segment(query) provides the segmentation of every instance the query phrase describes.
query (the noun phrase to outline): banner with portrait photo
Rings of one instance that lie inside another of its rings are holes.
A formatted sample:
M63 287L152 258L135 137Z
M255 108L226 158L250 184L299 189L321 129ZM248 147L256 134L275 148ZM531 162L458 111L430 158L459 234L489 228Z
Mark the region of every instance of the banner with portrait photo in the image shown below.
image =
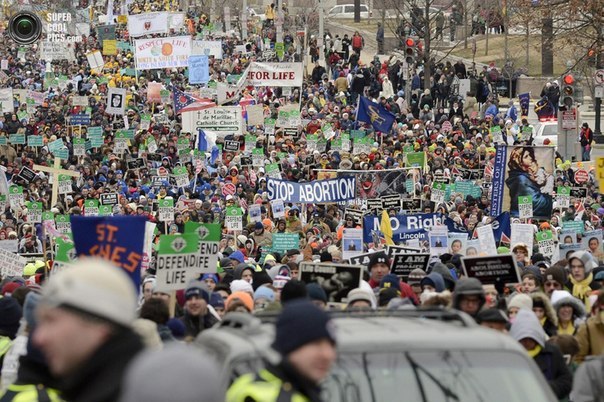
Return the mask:
M604 261L604 252L602 240L602 229L597 229L599 230L586 231L583 233L581 243L583 250L589 251L596 260L600 261Z
M125 111L126 95L126 88L119 88L111 87L108 91L106 113L120 115L124 115Z
M492 191L492 206L491 215L495 216L504 211L509 211L512 217L519 217L519 197L526 196L532 197L534 218L549 219L552 215L555 179L553 175L554 171L554 165L555 151L554 147L510 146L498 146L495 158Z

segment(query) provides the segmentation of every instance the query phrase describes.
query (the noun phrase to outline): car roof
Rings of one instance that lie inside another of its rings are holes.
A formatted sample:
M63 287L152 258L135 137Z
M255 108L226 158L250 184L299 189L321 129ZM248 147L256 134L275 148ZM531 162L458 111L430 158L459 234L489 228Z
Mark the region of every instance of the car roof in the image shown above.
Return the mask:
M510 337L493 330L477 326L469 316L453 310L438 310L340 312L330 314L334 321L339 352L411 350L430 349L492 350L522 351L519 344ZM230 313L217 327L202 332L196 342L206 348L225 348L230 350L222 350L223 354L243 358L268 349L274 337L276 314L254 316L240 313Z

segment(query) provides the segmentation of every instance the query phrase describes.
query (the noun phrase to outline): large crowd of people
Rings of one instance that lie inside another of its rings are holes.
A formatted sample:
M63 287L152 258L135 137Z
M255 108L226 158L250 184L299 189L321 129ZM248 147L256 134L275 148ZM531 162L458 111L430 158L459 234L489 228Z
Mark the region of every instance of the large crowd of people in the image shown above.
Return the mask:
M578 401L602 401L604 338L604 255L602 231L604 208L589 153L593 137L586 122L581 133L582 162L566 160L551 146L535 152L533 125L512 99L501 105L495 88L501 75L494 64L478 69L461 61L436 63L429 78L419 66L408 70L396 55L364 61L371 52L359 33L303 39L293 25L280 24L279 11L269 8L265 21L249 16L246 38L203 13L187 11L183 24L167 34L221 42L222 57L209 56L207 85L190 84L187 68L138 70L126 23L114 17L116 52L104 56L102 68L90 66L90 53L104 48L101 22L93 12L89 35L73 46L73 58L46 60L38 44L22 47L4 35L0 48L2 88L12 88L12 97L1 99L0 132L0 243L3 257L19 255L26 261L21 272L0 268L0 401L297 401L320 401L320 385L337 357L337 342L328 311L439 307L459 309L480 324L518 340L539 367L557 398ZM74 240L59 226L59 217L88 216L102 198L115 193L117 199L104 215L141 216L157 225L150 242L157 245L161 236L184 234L187 222L221 225L221 235L215 269L171 293L157 287L156 246L142 272L138 295L128 276L105 261L81 258L66 269L59 266L75 256L60 257L60 244ZM231 313L258 314L280 310L273 347L284 359L259 373L236 378L225 396L210 361L187 344ZM200 147L203 132L187 132L179 97L208 101L211 107L262 105L263 124L244 124L243 130L216 136L214 146ZM355 196L336 203L311 203L271 199L268 183L275 179L298 184L354 176ZM240 80L251 62L304 62L305 77L302 87L250 86ZM516 281L495 286L467 276L464 257L513 255ZM307 263L364 265L360 286L350 285L345 277L304 281L300 266ZM430 256L425 266L401 275L394 267L391 246L408 247L408 252ZM401 235L403 216L438 220L445 233L432 226L404 239ZM136 0L128 6L129 15L179 10L170 2ZM124 115L107 114L109 92L116 88L126 90ZM502 208L495 205L497 178L506 170L505 192L511 200ZM482 232L489 224L495 230L494 254L484 248ZM235 231L225 223L234 206L241 212L242 227ZM275 239L284 234L295 235L297 247L275 248ZM174 219L161 219L160 201L174 200ZM229 84L235 93L231 99L219 99L216 87ZM496 160L505 147L514 147L502 169ZM88 115L90 124L71 125L72 115ZM179 185L172 177L184 167L188 185ZM165 94L160 103L149 95L157 84ZM519 196L532 196L528 216ZM346 236L364 232L358 243ZM54 174L52 168L70 171L72 175ZM325 43L325 62L320 62L321 43ZM12 189L22 190L22 197L11 197ZM374 216L379 228L366 227ZM123 145L123 132L134 132Z

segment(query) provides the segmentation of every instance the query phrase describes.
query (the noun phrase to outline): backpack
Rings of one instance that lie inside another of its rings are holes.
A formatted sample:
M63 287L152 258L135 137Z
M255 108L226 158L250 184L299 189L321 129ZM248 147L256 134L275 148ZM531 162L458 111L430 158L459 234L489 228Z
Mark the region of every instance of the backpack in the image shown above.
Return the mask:
M361 48L362 46L362 38L359 34L358 36L353 36L352 41L352 47L355 48Z

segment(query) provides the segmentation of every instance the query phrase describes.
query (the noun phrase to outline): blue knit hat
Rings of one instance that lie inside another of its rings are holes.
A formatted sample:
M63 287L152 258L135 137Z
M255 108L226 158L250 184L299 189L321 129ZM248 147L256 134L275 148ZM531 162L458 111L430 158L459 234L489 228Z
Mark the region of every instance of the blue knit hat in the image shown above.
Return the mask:
M269 302L273 302L275 299L275 295L274 291L266 286L259 286L254 293L254 301L261 299L265 299L269 301Z
M185 299L187 300L193 296L197 296L203 298L209 304L210 296L206 286L204 282L198 281L191 281L187 287L185 293Z
M293 300L285 304L276 324L276 334L275 339L272 345L273 349L285 356L291 352L309 343L322 339L326 339L335 344L336 342L335 333L335 329L328 314L314 305L308 300Z

